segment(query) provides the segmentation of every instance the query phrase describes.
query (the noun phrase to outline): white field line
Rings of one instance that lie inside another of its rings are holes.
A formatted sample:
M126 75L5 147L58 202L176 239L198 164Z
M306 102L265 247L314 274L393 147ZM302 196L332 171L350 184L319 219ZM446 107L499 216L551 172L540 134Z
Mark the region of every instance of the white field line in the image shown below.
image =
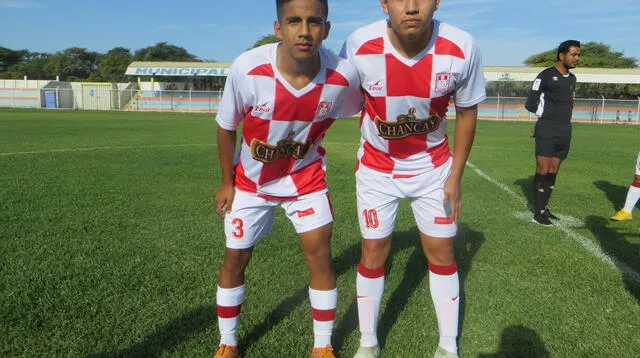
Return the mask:
M208 147L206 146L216 147L218 144L213 143L209 144L180 144L158 145L136 146L113 146L95 147L77 148L57 149L37 151L8 152L4 153L0 153L0 157L5 156L33 155L42 154L65 153L89 151L112 150L141 149L165 148L190 147ZM360 145L359 143L331 142L324 141L323 144L324 145L352 146L356 147ZM354 161L355 159L355 152L354 154Z
M140 149L157 148L191 147L214 146L211 144L174 144L172 145L159 145L137 146L113 146L95 147L79 148L57 149L38 151L9 152L5 153L0 153L0 156L12 156L23 155L44 154L88 151L111 150Z
M592 241L567 227L563 227L562 225L555 225L552 227L559 230L579 244L587 251L596 257L600 259L614 268L618 269L622 274L635 281L640 283L640 274L631 267L615 258L610 256L603 252L599 246ZM522 197L505 185L487 175L473 164L469 162L466 163L468 167L474 170L475 173L500 188L523 205L527 204L526 199Z

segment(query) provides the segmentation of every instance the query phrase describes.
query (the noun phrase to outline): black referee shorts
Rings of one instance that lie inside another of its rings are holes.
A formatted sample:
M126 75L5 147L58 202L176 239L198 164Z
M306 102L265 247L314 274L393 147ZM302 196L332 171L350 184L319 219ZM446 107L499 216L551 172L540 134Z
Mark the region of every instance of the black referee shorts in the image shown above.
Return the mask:
M538 156L549 157L553 157L558 158L563 160L567 158L570 147L571 137L540 137L536 136L535 155Z
M571 124L541 119L536 123L535 134L536 143L535 148L535 156L552 157L558 158L563 160L567 158L570 147L572 132Z

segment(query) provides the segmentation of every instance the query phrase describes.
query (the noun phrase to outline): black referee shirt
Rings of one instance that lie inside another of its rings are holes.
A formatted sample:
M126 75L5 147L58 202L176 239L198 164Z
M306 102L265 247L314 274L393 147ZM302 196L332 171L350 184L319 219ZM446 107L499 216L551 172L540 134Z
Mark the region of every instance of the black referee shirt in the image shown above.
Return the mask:
M537 115L541 121L552 120L556 125L565 124L570 125L572 115L574 94L576 83L576 76L570 72L566 77L553 66L539 73L534 82L531 90L527 98L525 106L527 110Z

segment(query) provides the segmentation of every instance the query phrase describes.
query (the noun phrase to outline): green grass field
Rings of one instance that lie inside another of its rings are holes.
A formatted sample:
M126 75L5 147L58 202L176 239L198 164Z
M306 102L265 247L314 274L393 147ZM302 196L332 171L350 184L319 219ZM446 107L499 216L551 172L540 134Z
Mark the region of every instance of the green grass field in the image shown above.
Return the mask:
M212 198L219 179L215 141L215 123L211 116L174 114L0 110L0 356L179 357L210 357L218 343L215 293L217 274L224 247L222 221L215 216ZM638 357L640 343L640 210L633 221L614 223L607 220L623 203L639 149L640 126L575 124L572 150L560 173L550 207L562 217L561 225L551 228L531 224L527 206L534 168L533 141L528 136L532 123L481 122L463 182L463 216L455 248L463 290L460 345L461 357ZM243 357L307 357L313 340L307 293L307 270L291 225L279 211L272 234L257 246L247 273L248 293L240 323ZM405 203L399 216L381 311L379 334L384 357L431 357L438 341L437 326L428 287L426 268L410 210ZM355 205L354 165L358 139L357 119L337 121L324 142L328 152L330 189L336 214L333 253L338 278L339 304L333 341L338 357L352 357L358 345L355 274L360 248Z

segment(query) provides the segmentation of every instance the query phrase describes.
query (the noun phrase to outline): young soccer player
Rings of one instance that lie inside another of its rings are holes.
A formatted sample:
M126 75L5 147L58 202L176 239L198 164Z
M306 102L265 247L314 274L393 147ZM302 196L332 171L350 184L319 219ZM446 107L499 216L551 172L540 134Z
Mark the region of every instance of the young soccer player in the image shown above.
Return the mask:
M236 59L227 80L220 108L216 118L218 125L218 150L223 180L215 196L217 213L225 220L226 249L218 283L217 296L218 321L221 338L215 357L238 357L237 327L246 289L244 273L256 243L271 232L275 207L281 206L297 231L310 273L309 295L312 308L314 341L311 357L332 357L331 337L337 300L337 291L331 259L330 241L333 217L325 176L325 151L320 145L325 133L336 118L350 116L361 110L362 102L357 71L345 60L321 48L322 41L327 37L330 29L327 0L276 0L278 18L273 28L281 43L267 45L248 51ZM236 128L244 120L241 143L235 162Z
M356 30L347 40L342 52L358 69L366 102L361 121L361 144L356 178L358 215L362 239L362 256L357 271L357 301L361 336L360 345L355 357L379 357L380 351L376 334L381 299L384 291L385 263L391 250L391 239L400 200L406 198L410 200L429 270L429 284L441 338L434 357L457 357L457 341L460 294L458 274L453 252L453 243L461 210L461 178L474 139L477 116L477 104L486 99L485 86L480 57L475 41L468 33L433 18L440 0L381 0L382 9L388 18ZM456 106L455 142L452 156L447 137L447 109L452 96Z
M632 220L632 212L635 207L636 203L640 200L640 152L637 159L636 168L634 179L630 186L627 194L625 203L623 208L620 210L613 216L610 219L614 221Z

